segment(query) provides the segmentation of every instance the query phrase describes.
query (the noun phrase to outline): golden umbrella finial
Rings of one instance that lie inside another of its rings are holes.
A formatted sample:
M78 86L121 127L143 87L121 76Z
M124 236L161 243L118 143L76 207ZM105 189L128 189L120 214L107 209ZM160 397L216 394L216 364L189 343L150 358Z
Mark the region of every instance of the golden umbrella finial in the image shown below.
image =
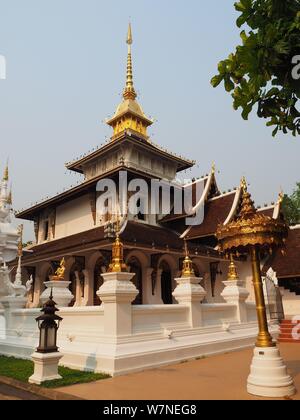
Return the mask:
M273 218L257 212L248 190L244 177L241 184L243 191L241 210L239 216L227 225L219 224L216 235L220 246L220 250L227 253L237 252L246 253L250 253L251 257L254 289L255 290L257 313L259 325L259 333L256 345L258 347L271 347L275 345L269 332L261 274L260 261L260 251L283 247L283 240L288 236L288 226L282 221L273 219Z
M128 49L127 66L126 86L123 93L123 98L126 100L135 100L137 96L136 92L134 88L133 79L133 68L132 63L131 46L133 42L131 24L129 23L127 38Z
M190 277L195 277L195 272L193 268L193 263L189 255L189 251L187 241L188 240L184 239L185 257L184 261L183 262L183 267L181 277L185 278Z
M247 183L245 176L244 175L241 181L241 187L243 191L243 192L247 192L248 188Z

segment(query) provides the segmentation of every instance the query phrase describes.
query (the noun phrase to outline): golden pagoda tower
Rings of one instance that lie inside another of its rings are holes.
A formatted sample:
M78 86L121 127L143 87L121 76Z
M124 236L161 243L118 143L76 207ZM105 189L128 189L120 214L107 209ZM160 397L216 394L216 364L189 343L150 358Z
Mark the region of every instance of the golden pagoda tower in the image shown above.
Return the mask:
M133 132L143 139L148 140L147 128L154 123L144 113L140 105L136 100L137 94L134 87L133 78L132 53L131 48L133 41L131 24L129 24L127 39L128 48L127 63L127 67L126 84L123 93L123 100L117 109L114 115L111 119L107 120L107 124L113 128L113 133L112 140L116 140L118 136L126 131L131 131Z
M185 258L183 262L183 267L181 276L182 278L186 278L195 277L195 272L193 267L193 263L189 255L188 244L187 246L187 242L185 239Z

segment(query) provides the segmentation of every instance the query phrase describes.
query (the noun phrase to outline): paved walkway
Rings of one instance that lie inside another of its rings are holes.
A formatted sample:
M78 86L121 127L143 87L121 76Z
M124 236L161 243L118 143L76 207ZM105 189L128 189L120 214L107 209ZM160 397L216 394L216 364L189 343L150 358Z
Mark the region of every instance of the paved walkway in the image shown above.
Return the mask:
M252 350L244 350L238 352L216 356L208 358L146 371L105 380L89 384L76 385L60 389L60 391L86 399L97 400L211 400L217 399L226 400L251 400L260 399L249 395L246 391L246 383L249 372L249 368L252 357ZM293 399L300 400L300 345L296 344L280 345L281 353L288 366L289 371L294 377L296 386L299 391Z

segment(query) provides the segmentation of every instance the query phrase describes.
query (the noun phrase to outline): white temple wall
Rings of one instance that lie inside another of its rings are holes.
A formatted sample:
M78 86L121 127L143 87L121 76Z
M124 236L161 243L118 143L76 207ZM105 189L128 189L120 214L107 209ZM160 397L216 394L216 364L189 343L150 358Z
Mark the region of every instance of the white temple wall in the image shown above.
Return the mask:
M104 323L105 311L103 307L60 308L59 315L63 318L58 333L58 345L64 357L61 361L61 365L84 370L93 370L117 375L182 361L205 355L215 354L251 346L254 344L257 328L255 313L255 305L247 304L248 321L244 323L239 323L235 305L223 304L201 304L203 326L192 329L189 323L189 305L174 305L156 305L132 306L132 335L122 335L115 337L106 336L104 330ZM19 309L10 311L9 324L7 311L0 310L0 354L30 359L32 353L38 344L39 331L35 319L40 313L40 309ZM271 324L270 330L276 337L278 330L276 326Z

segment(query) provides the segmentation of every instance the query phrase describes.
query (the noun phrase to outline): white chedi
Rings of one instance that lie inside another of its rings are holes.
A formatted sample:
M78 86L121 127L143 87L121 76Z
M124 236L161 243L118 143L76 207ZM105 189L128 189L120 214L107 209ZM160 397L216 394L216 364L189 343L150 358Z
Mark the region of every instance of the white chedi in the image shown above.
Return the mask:
M12 210L12 198L11 191L8 190L8 183L9 179L8 172L8 167L6 167L2 180L0 183L0 261L7 263L14 260L17 254L18 245L18 241L19 235L17 229L13 226L11 218Z

